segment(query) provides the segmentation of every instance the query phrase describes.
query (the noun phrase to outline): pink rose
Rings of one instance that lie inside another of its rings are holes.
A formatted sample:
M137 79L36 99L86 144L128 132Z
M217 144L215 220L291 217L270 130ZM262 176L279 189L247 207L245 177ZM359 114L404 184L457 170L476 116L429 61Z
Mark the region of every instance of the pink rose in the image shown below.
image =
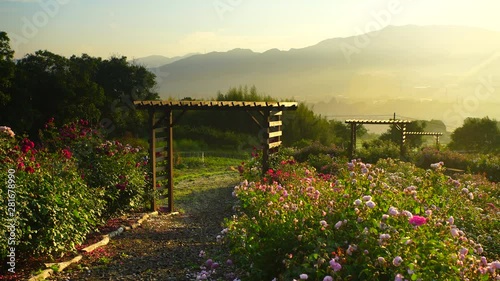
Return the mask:
M413 215L409 220L409 223L415 226L420 226L426 223L426 219L427 218L416 215Z

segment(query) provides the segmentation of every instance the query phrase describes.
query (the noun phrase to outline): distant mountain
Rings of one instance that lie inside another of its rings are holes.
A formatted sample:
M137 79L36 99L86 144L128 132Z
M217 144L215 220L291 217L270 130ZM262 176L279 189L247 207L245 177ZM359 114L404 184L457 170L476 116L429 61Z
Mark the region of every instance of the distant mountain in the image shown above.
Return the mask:
M172 57L173 58L171 58L159 55L153 55L145 57L133 59L131 61L135 62L137 64L145 66L147 68L155 68L166 65L179 60L190 56L195 54L186 54L188 55Z
M215 96L218 90L226 91L229 87L243 85L255 85L259 91L277 98L294 98L316 104L315 109L325 115L338 116L340 112L349 111L350 115L389 114L393 112L417 118L438 119L457 119L443 114L459 115L461 119L470 116L489 116L500 120L500 114L494 104L500 102L500 33L477 28L446 26L389 26L382 30L351 37L327 39L313 46L285 51L274 49L259 54L247 49L236 49L226 52L216 52L194 55L175 61L160 67L159 92L163 98L174 97L211 98ZM451 108L453 113L446 113Z

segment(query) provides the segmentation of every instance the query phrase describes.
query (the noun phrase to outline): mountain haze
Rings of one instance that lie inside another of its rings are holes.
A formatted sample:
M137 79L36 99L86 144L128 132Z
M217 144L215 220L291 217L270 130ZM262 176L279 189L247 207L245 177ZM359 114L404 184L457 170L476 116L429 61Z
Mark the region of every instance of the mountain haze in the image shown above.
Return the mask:
M148 68L155 68L171 63L190 56L194 54L188 54L183 56L170 57L172 58L159 55L153 55L145 57L137 58L130 60L137 64L140 65L144 66Z
M280 99L290 98L315 104L315 111L332 117L376 115L389 115L395 112L402 116L427 119L442 119L452 127L459 126L458 117L485 116L500 119L498 111L500 70L500 33L477 28L446 26L389 26L382 30L352 37L327 39L309 47L284 51L273 49L260 53L245 49L236 49L226 52L216 52L194 55L170 63L160 67L159 92L162 98L172 97L177 98L189 97L201 99L213 98L218 90L225 91L230 87L242 85L255 85L259 91Z

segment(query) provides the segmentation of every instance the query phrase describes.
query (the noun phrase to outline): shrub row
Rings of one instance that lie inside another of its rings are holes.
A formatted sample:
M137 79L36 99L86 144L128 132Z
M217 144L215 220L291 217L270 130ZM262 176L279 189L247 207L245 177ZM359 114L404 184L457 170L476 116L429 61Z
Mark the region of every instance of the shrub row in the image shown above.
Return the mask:
M491 181L498 182L500 181L500 156L492 154L464 154L448 150L438 150L434 148L428 147L423 149L414 155L411 160L419 167L423 168L428 167L432 163L443 161L447 167L463 170L470 173L483 175Z

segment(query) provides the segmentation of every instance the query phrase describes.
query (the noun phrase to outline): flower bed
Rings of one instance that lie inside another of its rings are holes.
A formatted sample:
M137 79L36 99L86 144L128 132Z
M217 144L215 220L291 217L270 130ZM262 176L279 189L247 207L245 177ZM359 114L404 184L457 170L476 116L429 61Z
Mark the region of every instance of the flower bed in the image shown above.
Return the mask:
M239 200L238 215L227 221L227 239L231 246L235 262L247 269L250 280L291 280L298 279L331 280L489 280L500 277L499 242L500 219L498 185L469 176L456 180L449 178L442 173L442 163L433 164L434 169L420 169L410 164L391 160L381 160L375 165L354 161L345 164L336 176L318 174L306 164L299 164L292 160L284 160L267 174L262 181L250 182L246 181L235 187L234 194Z

